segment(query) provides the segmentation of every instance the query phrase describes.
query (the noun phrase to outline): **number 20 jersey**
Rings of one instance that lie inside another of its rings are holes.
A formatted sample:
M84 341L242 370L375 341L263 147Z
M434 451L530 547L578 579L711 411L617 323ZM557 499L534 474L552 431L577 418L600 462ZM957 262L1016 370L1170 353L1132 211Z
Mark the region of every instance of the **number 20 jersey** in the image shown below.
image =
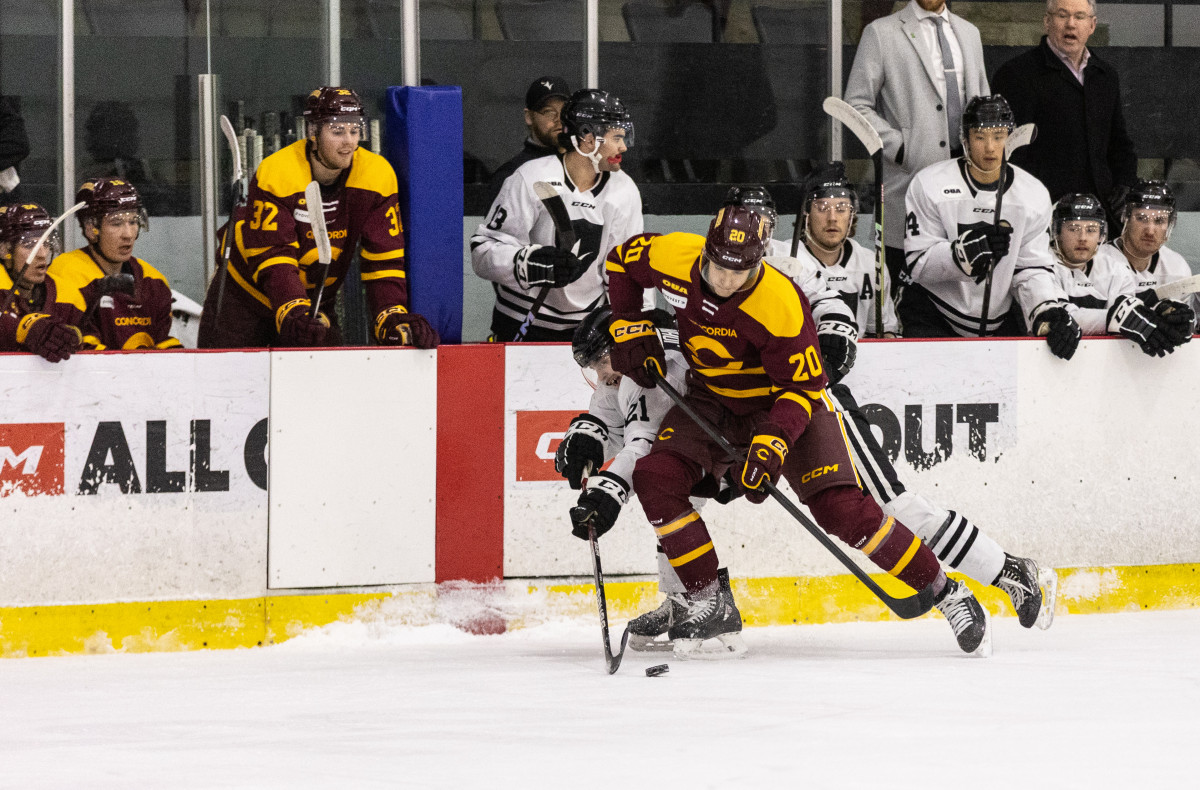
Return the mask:
M575 254L590 267L576 282L551 290L532 325L551 330L568 330L578 325L591 310L603 303L607 279L604 267L605 256L617 244L643 231L642 203L638 189L630 177L622 171L601 173L592 189L580 192L570 180L560 156L546 156L527 162L506 179L484 223L480 224L471 240L472 265L476 274L494 283L497 311L519 322L525 318L540 288L524 289L514 275L514 257L526 244L555 245L554 223L534 191L533 184L539 181L550 183L563 197L579 246Z

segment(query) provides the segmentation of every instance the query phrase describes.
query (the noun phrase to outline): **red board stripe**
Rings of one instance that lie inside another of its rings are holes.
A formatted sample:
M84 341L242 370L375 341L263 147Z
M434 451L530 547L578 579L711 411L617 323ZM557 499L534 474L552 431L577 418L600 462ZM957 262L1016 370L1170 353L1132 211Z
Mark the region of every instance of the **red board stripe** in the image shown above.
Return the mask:
M456 345L438 347L436 539L436 582L462 580L481 583L503 578L504 511L505 347L499 344Z

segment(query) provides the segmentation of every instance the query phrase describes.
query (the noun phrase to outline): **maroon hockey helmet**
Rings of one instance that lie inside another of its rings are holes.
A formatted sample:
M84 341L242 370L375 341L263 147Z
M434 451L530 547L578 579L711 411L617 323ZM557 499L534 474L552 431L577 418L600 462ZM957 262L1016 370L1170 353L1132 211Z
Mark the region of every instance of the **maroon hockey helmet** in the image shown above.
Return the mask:
M320 88L311 92L307 98L303 115L308 134L318 130L322 124L338 122L345 123L358 123L362 133L362 139L366 139L367 132L366 115L362 101L353 89L333 86Z
M710 225L703 251L703 257L706 261L730 270L744 271L753 269L761 264L765 256L770 223L768 217L746 206L725 206L717 213Z
M13 247L34 245L44 232L53 225L53 219L43 206L32 203L23 203L0 207L0 242L9 244ZM47 239L46 245L52 258L61 250L56 232ZM5 265L10 267L13 257L10 251L5 258Z
M82 185L76 195L76 202L82 202L86 205L76 213L77 218L86 238L89 223L99 228L106 216L117 213L135 213L140 227L148 230L148 220L145 208L135 187L128 180L106 177L89 180Z

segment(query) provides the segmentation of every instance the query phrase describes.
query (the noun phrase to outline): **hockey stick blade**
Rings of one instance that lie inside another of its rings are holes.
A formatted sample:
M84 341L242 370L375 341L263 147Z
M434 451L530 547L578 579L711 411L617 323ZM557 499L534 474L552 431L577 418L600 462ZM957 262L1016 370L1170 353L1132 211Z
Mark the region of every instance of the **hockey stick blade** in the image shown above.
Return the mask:
M38 239L23 265L13 278L13 285L0 304L0 312L7 311L17 291L19 281L32 261L36 258L43 246L59 225L78 211L86 206L86 202L81 201L68 209L49 226Z
M315 290L311 308L311 315L314 319L318 317L320 303L331 258L331 246L326 226L323 203L319 184L314 180L309 183L305 189L305 199L311 227L318 254L318 263L315 268L318 276L315 281Z
M843 100L836 97L830 96L823 101L822 107L827 114L840 122L854 134L870 155L882 149L883 145L880 135L862 114L852 106Z
M910 596L899 598L889 595L839 548L828 535L813 522L768 479L764 484L769 494L863 584L895 614L902 619L913 619L927 612L933 607L935 594L932 587L927 587ZM650 367L649 372L654 381L682 411L731 457L736 458L739 454L728 440L705 418L694 410L660 373Z
M1156 295L1159 299L1176 299L1194 293L1200 292L1200 275L1196 275L1177 281L1156 287L1154 291Z
M1036 139L1037 133L1036 125L1032 123L1027 123L1018 127L1010 134L1005 143L1005 156L1009 158L1015 150L1031 143Z
M233 165L233 182L238 183L242 180L243 176L238 139L237 135L230 121L227 116L221 114L220 121L220 125L229 147L232 155Z

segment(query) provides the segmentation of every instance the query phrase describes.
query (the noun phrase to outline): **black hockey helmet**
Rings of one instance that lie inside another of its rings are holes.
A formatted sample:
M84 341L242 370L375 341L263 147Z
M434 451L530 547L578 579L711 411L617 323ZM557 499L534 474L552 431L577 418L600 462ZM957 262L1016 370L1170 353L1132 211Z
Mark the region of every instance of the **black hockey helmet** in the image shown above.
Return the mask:
M367 139L366 113L362 101L356 92L349 88L332 86L319 88L311 92L306 99L303 115L306 126L306 133L310 135L318 131L321 125L327 123L357 123L361 131L361 139Z
M608 92L594 89L584 89L575 92L566 102L561 112L562 128L560 135L560 145L568 150L573 150L574 144L572 138L577 141L589 133L599 138L603 137L605 132L612 128L622 129L626 132L625 141L626 148L634 145L634 127L629 114L621 100Z
M1065 223L1075 221L1090 221L1099 223L1101 230L1100 245L1106 240L1107 222L1104 206L1098 198L1093 195L1084 193L1068 193L1058 200L1054 208L1052 216L1052 233L1056 240Z
M46 230L53 225L53 219L42 206L32 203L23 203L0 207L0 242L10 244L12 249L25 244L34 244ZM60 249L58 236L56 232L47 239L46 245L52 258ZM5 266L11 269L13 258L11 249L5 257Z
M766 238L770 239L777 224L778 216L775 201L763 185L748 185L734 186L729 189L724 198L722 205L726 207L735 206L741 206L749 208L762 214L768 219L769 225Z
M1165 181L1139 179L1126 195L1121 211L1122 227L1127 223L1135 209L1144 209L1162 211L1167 211L1169 215L1167 235L1168 239L1175 225L1177 214L1176 202L1172 191Z
M704 260L726 269L741 271L752 270L761 264L766 254L769 220L765 215L745 206L730 206L721 208L710 224L703 250Z
M973 129L1004 128L1012 132L1015 128L1015 116L1006 99L1000 93L987 96L976 96L969 100L962 114L960 136L961 143L965 152L968 132Z
M136 213L140 228L148 230L148 219L146 211L136 187L125 179L104 177L87 181L81 186L76 195L76 202L82 202L86 205L77 212L76 217L85 236L89 242L94 240L87 236L88 226L100 227L105 217L115 213Z
M854 186L845 176L845 167L842 161L828 163L817 169L806 179L802 210L804 227L807 233L808 225L808 216L815 201L830 198L846 198L851 205L852 217L848 235L853 236L856 228L859 205L857 192Z
M572 350L575 361L582 368L586 368L610 350L614 342L609 330L612 319L612 311L608 305L603 305L591 311L575 329L572 340Z

